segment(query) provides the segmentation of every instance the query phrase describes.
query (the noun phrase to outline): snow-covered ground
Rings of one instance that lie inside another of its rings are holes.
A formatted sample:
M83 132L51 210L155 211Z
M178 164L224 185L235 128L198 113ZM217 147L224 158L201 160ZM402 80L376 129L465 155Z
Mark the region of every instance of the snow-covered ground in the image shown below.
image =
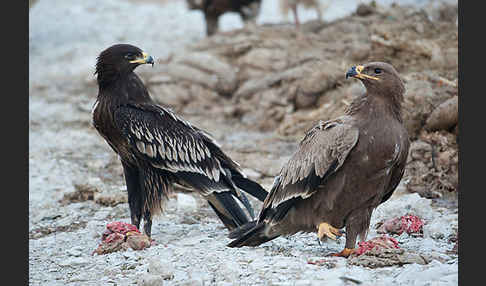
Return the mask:
M100 51L115 43L124 42L136 45L160 59L182 51L184 46L204 38L205 25L202 12L187 10L184 0L141 1L105 0L39 0L29 12L29 230L47 226L69 229L29 240L29 284L34 285L130 285L141 281L159 283L153 273L171 272L173 279L163 281L164 285L354 285L339 277L348 277L362 281L364 285L456 285L458 281L458 258L444 254L452 247L446 240L457 226L457 211L445 208L431 208L430 201L413 194L398 192L391 201L376 209L371 225L383 219L411 212L419 213L427 222L422 239L399 237L402 248L429 254L434 259L427 265L414 264L374 269L346 265L344 258L332 258L336 265L329 268L308 264L307 260L313 257L322 257L327 251L340 251L345 242L318 245L314 235L304 234L286 238L279 238L258 248L231 249L224 246L230 241L220 223L205 205L196 204L194 209L184 210L176 200L169 203L167 213L154 221L153 234L159 245L138 252L130 251L100 256L91 256L99 241L99 237L107 222L113 219L129 221L127 204L111 207L104 207L89 201L60 206L58 202L66 192L73 191L75 182L89 179L93 170L99 170L117 158L90 125L90 110L97 92L93 74L96 58ZM330 21L354 12L359 3L370 1L341 0L332 2L324 13L324 19ZM262 10L257 22L261 24L293 20L279 13L278 0L263 0ZM236 14L226 14L220 19L221 30L226 31L242 27L243 23ZM379 4L401 3L421 6L430 2L423 0L383 1ZM301 21L315 19L315 11L300 9ZM123 179L119 177L116 184L123 189ZM377 233L372 228L369 238Z

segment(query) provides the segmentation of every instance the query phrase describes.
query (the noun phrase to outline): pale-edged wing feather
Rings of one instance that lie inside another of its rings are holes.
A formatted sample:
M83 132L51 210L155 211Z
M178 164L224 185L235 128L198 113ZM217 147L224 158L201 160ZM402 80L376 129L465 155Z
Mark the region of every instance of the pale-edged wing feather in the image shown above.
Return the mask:
M282 168L275 180L271 190L265 202L261 214L267 208L277 208L279 205L295 198L299 198L304 199L309 197L317 191L317 185L321 183L324 178L331 175L341 167L349 153L357 143L359 135L358 129L350 124L346 123L347 117L341 117L335 120L324 122L320 121L317 125L310 129L300 143L299 148Z
M229 170L222 167L221 156L217 143L205 132L195 127L186 121L176 116L171 110L157 106L149 105L143 106L128 105L119 107L114 113L114 118L118 128L126 138L138 160L144 160L154 167L174 173L188 173L197 174L208 179L216 185ZM202 188L203 195L209 194L214 188ZM230 161L231 167L237 167L236 162ZM228 163L225 156L225 165Z

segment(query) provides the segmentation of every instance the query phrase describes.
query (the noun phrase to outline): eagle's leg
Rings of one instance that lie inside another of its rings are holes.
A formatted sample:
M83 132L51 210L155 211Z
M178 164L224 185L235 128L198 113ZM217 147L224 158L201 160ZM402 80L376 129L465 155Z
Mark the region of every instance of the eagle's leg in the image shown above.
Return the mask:
M338 253L332 254L332 256L348 257L355 251L355 247L358 235L362 236L366 234L369 227L372 209L365 208L363 209L357 209L351 213L346 221L346 240L345 247L342 251Z
M341 252L337 253L333 253L332 256L343 257L347 258L348 257L356 250L354 249L348 248L344 248Z
M342 234L340 230L331 226L331 225L325 222L322 223L318 225L318 236L321 241L325 240L326 237L328 237L332 239L333 240L337 240Z
M206 34L207 36L211 36L215 34L218 30L219 22L219 15L207 14L205 14L206 28Z
M318 21L322 22L322 17L323 19L322 12L319 6L317 6L316 9L318 20Z
M144 232L149 238L151 237L151 233L152 221L151 213L148 209L144 214Z
M297 4L293 4L291 7L292 12L293 12L295 24L296 29L299 30L300 28L300 22L298 17L297 8Z
M130 209L131 223L139 229L140 227L142 204L141 202L142 200L139 188L139 173L137 169L130 166L126 163L122 162L127 189L129 207Z
M294 16L296 32L296 39L299 41L307 41L307 39L300 27L301 26L300 23L299 16L298 18L297 4L291 6L292 11Z
M356 240L358 233L351 227L346 226L346 240L345 247L341 252L337 253L332 253L331 256L346 257L346 258L350 256L354 251Z
M140 229L140 224L141 216L140 211L131 211L131 224L137 227L137 229ZM132 207L129 208L132 209Z

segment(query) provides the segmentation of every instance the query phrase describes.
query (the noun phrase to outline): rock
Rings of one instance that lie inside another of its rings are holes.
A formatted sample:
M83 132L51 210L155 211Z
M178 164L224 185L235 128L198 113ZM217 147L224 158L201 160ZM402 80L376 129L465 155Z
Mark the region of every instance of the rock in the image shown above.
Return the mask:
M177 197L177 210L184 213L188 213L196 211L198 208L197 202L195 198L191 195L183 194L178 192Z
M271 74L260 78L251 79L243 83L237 90L234 95L237 98L249 98L254 94L259 92L267 88L277 82L281 79L280 75Z
M428 262L421 256L419 254L407 252L402 249L384 248L374 248L361 255L353 255L348 258L348 264L362 266L362 267L377 268L393 266L398 265L411 264L415 263L417 264L424 265Z
M198 68L199 70L208 72L211 74L216 75L217 81L215 88L217 91L223 94L228 94L232 93L235 89L237 85L238 80L236 74L235 68L222 60L213 55L207 53L197 52L193 52L184 54L174 60L177 63L181 63L189 66Z
M102 207L93 215L93 219L100 220L104 220L108 219L109 216L110 218L112 211L112 207Z
M458 122L458 96L455 96L442 103L436 108L434 110L427 119L424 128L429 131L444 130L448 130L455 126Z
M169 83L171 84L167 84L155 85L150 88L152 92L154 97L160 105L171 107L175 107L182 106L188 103L192 98L190 90L185 85L181 84Z
M71 256L78 257L82 255L82 252L80 250L76 249L68 249L66 252L67 254Z
M425 73L416 73L411 75L406 85L407 90L404 96L403 111L403 116L404 122L411 139L417 139L420 132L424 127L424 123L434 110L434 107L447 100L451 97L447 92L441 92L441 88L448 89L451 87L436 88L433 82L429 81L429 75Z
M192 67L178 63L169 63L167 67L167 71L171 77L208 87L212 89L216 89L218 82L218 78L217 76L200 70L194 67Z
M101 205L113 207L119 204L126 203L128 202L128 197L126 192L123 192L116 190L112 191L103 193L95 193L93 197L95 202Z
M295 103L295 105L297 109L302 109L314 106L318 99L319 95L314 93L308 94L302 92L298 92L296 96Z
M171 262L167 261L161 261L160 259L154 258L149 260L148 268L148 272L153 275L161 276L163 280L172 280L174 277L174 267Z
M356 13L358 16L362 16L362 17L370 15L375 12L375 8L370 5L364 4L365 3L360 3L357 8Z
M60 265L58 266L66 267L70 267L75 268L84 266L88 264L89 262L89 260L83 257L71 257L66 259L65 259L58 263Z
M319 266L323 266L328 269L335 268L336 266L337 265L335 260L334 259L326 258L311 258L306 262L309 264L311 264Z
M255 48L243 56L238 60L238 65L245 66L250 66L255 67L259 69L266 70L281 70L288 66L288 59L289 57L288 52L283 49L277 49L259 48Z
M181 286L203 286L206 284L200 279L188 279L180 282L176 282L175 284L172 285Z
M443 216L439 217L424 225L423 234L424 232L424 237L428 238L439 239L444 239L449 237L455 234L455 228L457 231L457 216L455 215L453 216Z
M221 265L219 269L219 272L221 276L225 281L226 282L234 283L238 281L238 277L240 272L241 272L241 268L239 264L235 262L231 261L227 261L227 262Z
M154 275L149 273L145 273L143 274L142 274L137 282L137 285L142 286L162 286L164 283L164 279L159 275Z
M60 201L61 204L64 205L77 202L81 202L94 199L94 194L101 192L105 190L105 188L103 184L99 178L90 178L86 181L79 180L73 183L75 191L66 193Z
M131 249L136 250L141 250L151 246L151 239L147 236L144 234L136 233L132 233L134 234L128 235L126 237L126 242Z

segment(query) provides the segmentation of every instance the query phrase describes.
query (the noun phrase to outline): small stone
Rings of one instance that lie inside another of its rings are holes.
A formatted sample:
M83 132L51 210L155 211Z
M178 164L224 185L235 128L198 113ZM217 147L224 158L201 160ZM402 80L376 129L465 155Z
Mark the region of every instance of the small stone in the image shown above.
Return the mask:
M76 249L70 249L66 251L68 255L72 256L77 257L81 256L82 252Z
M293 285L298 286L303 286L312 285L312 282L309 280L300 280L296 281Z
M138 258L134 255L136 254L130 249L128 249L128 250L122 253L123 257L128 260L135 260Z
M177 210L183 212L192 212L196 211L198 207L196 199L193 196L180 193L178 193L177 196Z
M111 206L111 207L115 206L119 204L128 202L128 198L126 193L120 192L109 192L105 193L95 193L93 197L95 202L101 205L106 206Z
M74 268L86 265L90 262L85 258L81 257L74 257L72 258L68 258L59 262L59 266L66 267L72 267Z
M159 275L155 275L148 273L144 274L143 273L137 283L137 285L144 286L160 286L164 284L164 279Z
M420 255L416 253L406 252L404 252L402 256L399 257L399 260L404 264L410 264L414 263L418 264L423 265L427 264L427 260L425 259Z
M162 277L163 280L172 280L174 277L174 267L171 262L167 261L162 261L158 259L151 259L149 262L148 268L148 272L153 275L157 275L161 277Z
M190 280L185 280L174 285L181 286L203 286L205 285L203 281L200 279L188 279Z
M359 16L366 16L370 15L374 13L374 9L371 5L367 5L362 3L357 7L356 14Z

